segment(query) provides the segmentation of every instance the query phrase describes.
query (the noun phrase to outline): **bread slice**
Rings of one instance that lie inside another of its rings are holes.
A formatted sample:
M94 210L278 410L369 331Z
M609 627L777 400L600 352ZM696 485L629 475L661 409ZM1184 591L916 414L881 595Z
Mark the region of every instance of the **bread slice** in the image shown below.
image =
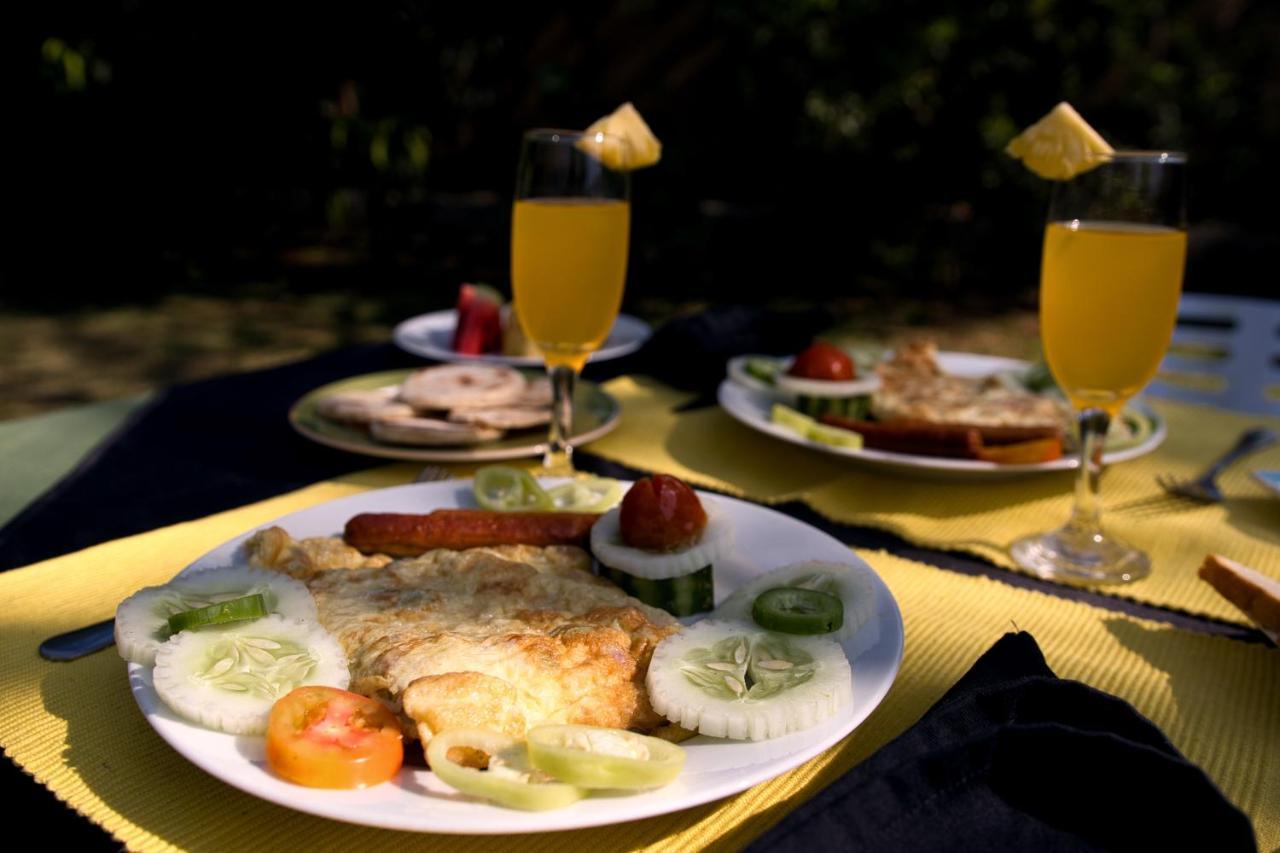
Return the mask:
M1197 574L1243 612L1255 623L1274 637L1280 634L1280 581L1220 555L1210 554L1204 560Z

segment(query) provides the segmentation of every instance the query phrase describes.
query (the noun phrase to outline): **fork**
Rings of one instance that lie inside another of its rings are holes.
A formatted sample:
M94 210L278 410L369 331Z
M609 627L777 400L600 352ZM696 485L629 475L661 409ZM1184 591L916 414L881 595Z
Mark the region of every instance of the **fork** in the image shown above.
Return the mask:
M1217 476L1229 466L1243 457L1275 444L1280 438L1271 429L1255 428L1244 432L1232 448L1225 453L1194 480L1179 480L1165 474L1158 475L1156 479L1161 488L1173 495L1204 503L1218 503L1223 501L1223 496L1215 481Z
M451 479L453 476L450 471L442 467L434 465L426 465L422 469L415 477L413 483L419 483L441 481Z

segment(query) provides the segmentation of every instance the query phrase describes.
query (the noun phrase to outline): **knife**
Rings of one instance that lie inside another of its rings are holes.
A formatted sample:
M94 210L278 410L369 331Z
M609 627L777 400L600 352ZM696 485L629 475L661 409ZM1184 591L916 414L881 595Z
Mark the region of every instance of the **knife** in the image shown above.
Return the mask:
M42 642L38 649L41 656L52 661L70 661L103 649L114 644L114 619L110 619L52 637Z

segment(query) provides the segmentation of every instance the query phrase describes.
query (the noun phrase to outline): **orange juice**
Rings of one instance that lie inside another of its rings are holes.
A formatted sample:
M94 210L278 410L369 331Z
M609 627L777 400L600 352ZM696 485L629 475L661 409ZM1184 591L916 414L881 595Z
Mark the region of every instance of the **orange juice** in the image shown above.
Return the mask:
M608 334L620 309L627 263L630 209L627 201L589 198L541 198L516 200L513 213L512 240L513 303L526 335L537 344L549 366L566 365L580 370L590 353L599 347Z
M1040 304L1041 330L1046 358L1053 374L1076 408L1101 408L1115 414L1127 399L1143 388L1154 376L1168 346L1175 325L1186 254L1186 233L1175 228L1119 222L1076 221L1050 223L1046 229L1042 262Z

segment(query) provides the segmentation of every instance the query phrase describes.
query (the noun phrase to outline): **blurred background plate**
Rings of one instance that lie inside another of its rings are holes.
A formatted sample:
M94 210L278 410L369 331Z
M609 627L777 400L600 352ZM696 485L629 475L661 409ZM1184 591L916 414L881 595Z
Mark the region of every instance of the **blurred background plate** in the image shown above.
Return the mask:
M316 408L319 399L336 391L367 390L400 383L412 372L410 368L362 375L334 382L311 391L296 402L290 410L288 419L295 430L312 441L349 452L391 459L446 462L489 461L537 456L545 451L547 427L509 431L503 438L482 444L463 446L416 446L387 444L374 441L364 429L331 421L319 415ZM599 438L616 427L620 419L620 407L616 400L592 382L579 379L576 386L571 444L577 446Z
M1260 483L1276 495L1280 497L1280 470L1259 470L1252 472L1252 476Z
M459 354L451 348L457 317L456 310L449 309L417 316L404 321L397 325L393 333L393 340L400 348L419 356L442 361L455 361L472 360L526 367L541 367L543 363L539 357L511 356L498 353L474 355ZM590 356L589 361L597 362L621 357L637 350L651 334L651 327L641 319L627 314L620 314L602 346Z
M745 373L741 358L731 361L728 367L729 377L722 382L718 390L718 403L727 413L748 427L786 441L881 468L893 469L901 473L984 478L994 478L1073 469L1079 465L1078 457L1071 452L1059 459L1037 464L999 464L978 460L925 456L870 449L854 449L823 444L800 435L787 427L773 423L770 416L773 403L785 399L776 390ZM1025 371L1030 366L1028 362L1011 358L960 352L938 352L938 364L945 373L972 378ZM1165 422L1149 405L1139 398L1128 403L1151 422L1151 434L1138 444L1104 454L1106 464L1122 462L1150 453L1162 443L1166 434Z

